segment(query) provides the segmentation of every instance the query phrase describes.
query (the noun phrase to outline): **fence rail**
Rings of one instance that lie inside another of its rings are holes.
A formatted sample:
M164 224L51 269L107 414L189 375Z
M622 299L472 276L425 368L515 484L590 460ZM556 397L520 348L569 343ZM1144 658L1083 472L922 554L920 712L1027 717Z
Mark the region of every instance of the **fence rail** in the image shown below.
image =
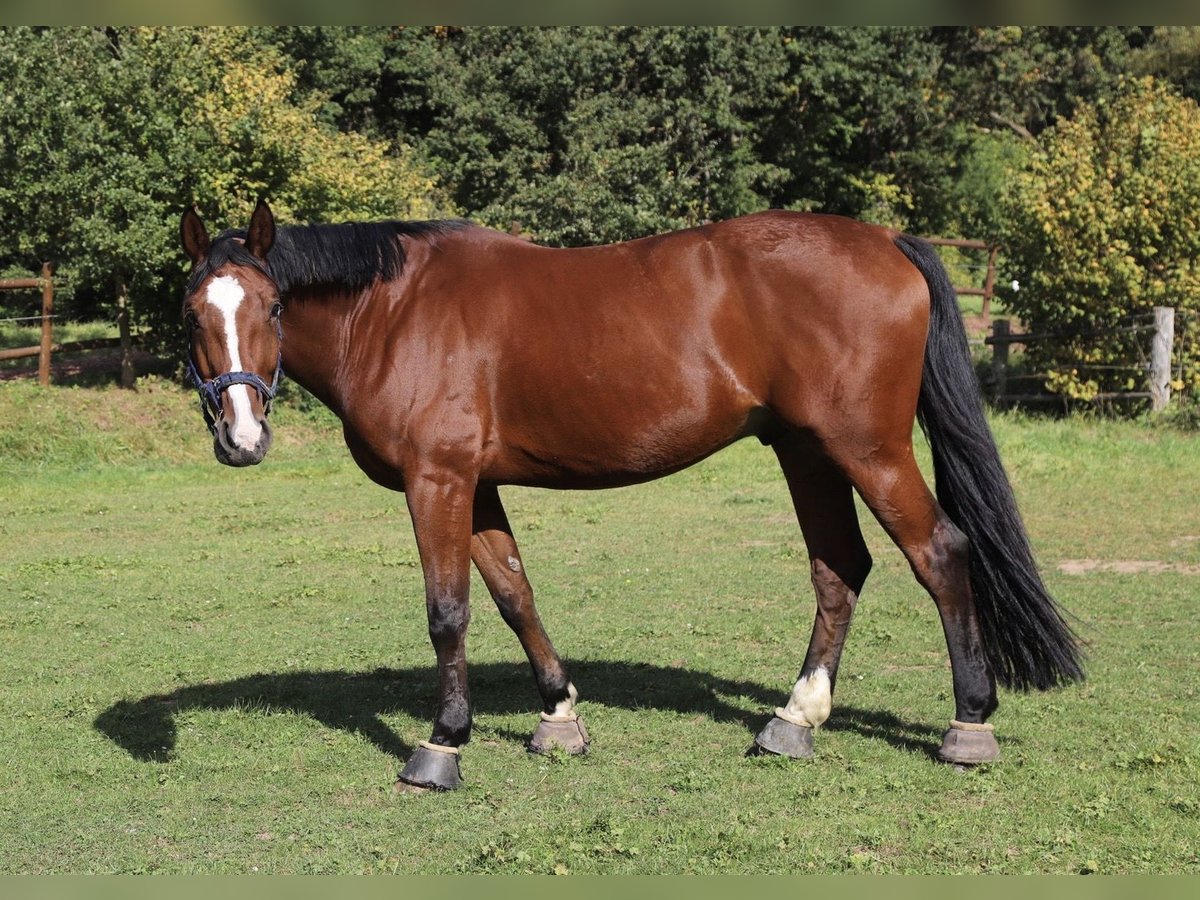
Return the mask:
M53 350L52 331L54 294L53 267L51 263L47 262L43 264L40 277L24 279L0 279L0 290L21 290L38 289L42 290L41 333L41 342L37 347L17 349L33 351L22 355L37 355L39 359L39 383L44 387L49 386L51 354Z
M981 312L985 327L990 322L991 304L994 294L997 267L996 262L1000 247L981 240L952 238L931 237L925 239L935 246L944 246L961 249L988 250L985 279L983 287L955 286L954 291L961 296L982 296Z
M1013 344L1025 345L1044 341L1084 339L1124 333L1149 333L1153 334L1149 359L1139 364L1087 364L1087 369L1141 371L1146 373L1146 390L1136 391L1099 393L1094 399L1101 400L1150 399L1152 411L1162 411L1170 402L1175 310L1169 307L1154 307L1152 323L1121 326L1067 334L1030 332L1022 333L1012 332L1010 320L1002 318L992 322L992 333L983 342L992 347L992 401L998 405L1008 402L1063 402L1062 396L1041 394L1008 394L1008 381L1020 379L1045 379L1046 373L1027 373L1017 376L1009 374L1009 347Z
M112 348L121 346L121 337L105 338L88 339L63 343L52 343L50 349L51 353L72 352ZM40 345L20 348L0 349L0 361L23 358L41 355L42 349Z

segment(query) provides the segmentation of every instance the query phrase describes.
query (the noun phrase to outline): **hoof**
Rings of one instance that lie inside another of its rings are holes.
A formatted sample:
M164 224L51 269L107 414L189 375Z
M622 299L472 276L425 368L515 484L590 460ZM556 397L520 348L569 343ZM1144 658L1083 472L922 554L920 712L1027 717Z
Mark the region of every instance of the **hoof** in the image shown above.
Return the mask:
M941 761L963 766L976 765L996 760L1001 753L991 725L983 725L953 721L944 736L943 741L937 755Z
M768 753L795 758L810 758L814 755L813 746L813 728L799 725L775 716L767 724L758 735L749 751L754 755Z
M444 748L422 741L399 776L399 781L408 786L444 791L456 789L462 783L458 749Z
M560 717L542 713L542 719L528 745L530 751L536 753L545 753L556 748L560 748L573 755L586 754L590 741L589 737L581 717L575 714Z

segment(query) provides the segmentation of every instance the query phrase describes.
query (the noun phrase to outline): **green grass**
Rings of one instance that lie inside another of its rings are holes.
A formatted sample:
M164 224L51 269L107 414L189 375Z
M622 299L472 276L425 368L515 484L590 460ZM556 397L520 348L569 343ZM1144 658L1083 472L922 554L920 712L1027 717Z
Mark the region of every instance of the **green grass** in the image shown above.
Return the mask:
M1004 754L999 762L965 774L930 760L953 709L944 643L933 606L875 524L864 525L876 563L849 638L833 714L809 763L743 757L753 735L791 688L812 625L806 556L769 450L745 441L695 468L648 486L598 493L503 491L551 635L571 666L594 745L587 758L530 757L522 745L537 722L537 696L523 655L476 579L469 647L477 729L463 756L465 788L448 795L393 793L395 773L431 724L435 670L425 628L420 569L402 497L371 485L352 464L329 417L280 404L273 455L259 468L236 471L217 466L191 394L150 378L138 393L0 385L0 668L6 688L0 696L0 870L7 872L1008 872L1200 872L1200 808L1195 610L1200 562L1196 436L1124 423L997 418L994 423L1048 582L1090 641L1089 682L1050 694L1004 694L995 721ZM1162 561L1160 571L1063 573L1060 563L1077 559Z
M117 326L103 321L85 322L77 322L63 321L54 323L52 331L54 341L62 343L84 340L116 337L118 333ZM5 322L0 320L0 348L12 348L39 345L41 338L41 321Z

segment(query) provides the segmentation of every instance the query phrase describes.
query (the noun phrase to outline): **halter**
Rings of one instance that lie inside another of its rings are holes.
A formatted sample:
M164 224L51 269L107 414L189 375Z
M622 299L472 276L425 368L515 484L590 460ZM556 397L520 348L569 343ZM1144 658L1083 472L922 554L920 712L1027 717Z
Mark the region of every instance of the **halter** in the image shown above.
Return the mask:
M195 365L192 352L189 345L187 364L188 372L199 392L200 409L211 434L216 434L216 424L223 414L222 394L234 385L243 384L251 386L259 393L265 415L269 415L282 373L282 345L279 351L272 381L269 385L257 374L244 371L232 371L219 375L208 381L202 381ZM277 316L275 322L277 335L281 346L283 338L281 322Z

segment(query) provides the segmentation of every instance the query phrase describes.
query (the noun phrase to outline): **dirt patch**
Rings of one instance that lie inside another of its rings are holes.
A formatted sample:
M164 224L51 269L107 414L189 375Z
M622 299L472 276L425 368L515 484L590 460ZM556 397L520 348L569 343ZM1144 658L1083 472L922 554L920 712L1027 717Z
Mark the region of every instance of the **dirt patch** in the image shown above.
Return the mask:
M1060 561L1057 566L1060 572L1070 575L1085 575L1095 572L1125 574L1156 574L1169 573L1200 576L1200 564L1192 564L1154 560L1118 560L1074 559Z

